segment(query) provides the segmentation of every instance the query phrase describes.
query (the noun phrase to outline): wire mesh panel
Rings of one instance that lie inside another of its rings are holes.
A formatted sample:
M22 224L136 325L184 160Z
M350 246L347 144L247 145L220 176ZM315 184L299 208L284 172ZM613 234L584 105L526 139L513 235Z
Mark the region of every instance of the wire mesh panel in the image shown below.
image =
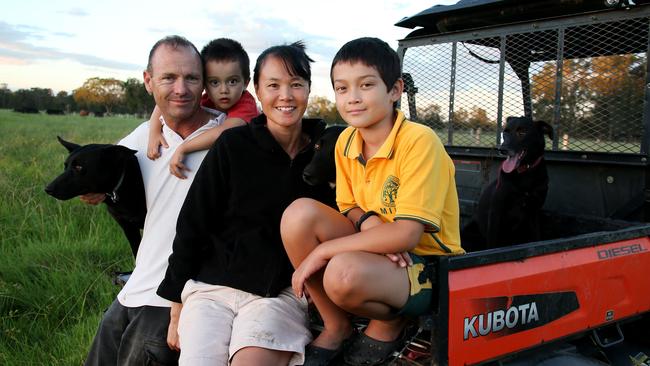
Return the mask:
M529 31L522 31L522 27L500 28L490 36L477 37L478 32L459 33L448 37L442 37L427 44L423 42L405 49L403 65L407 90L402 100L402 108L412 119L431 126L446 144L457 146L498 146L501 125L508 116L530 115L536 120L543 120L554 126L556 135L553 144L547 144L547 148L575 151L596 151L618 153L639 153L644 135L644 102L647 76L648 18L644 17L608 21L594 18L590 20L548 22Z

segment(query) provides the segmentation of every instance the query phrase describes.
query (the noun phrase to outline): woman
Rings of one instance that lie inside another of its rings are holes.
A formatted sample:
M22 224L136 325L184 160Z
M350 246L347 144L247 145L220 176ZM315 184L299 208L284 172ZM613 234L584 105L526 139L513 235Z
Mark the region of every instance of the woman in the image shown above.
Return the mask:
M225 131L208 153L191 187L179 216L173 250L166 275L158 290L159 295L173 302L168 343L181 349L180 363L196 365L226 365L230 359L231 365L293 365L302 363L305 345L310 341L305 300L297 298L290 290L292 267L284 251L279 231L280 219L285 208L297 197L310 197L321 200L333 201L332 192L327 186L312 187L302 182L302 170L311 158L313 143L326 126L321 120L302 119L307 106L310 88L310 59L305 52L303 43L271 47L263 52L256 61L253 78L256 93L264 113L252 120L250 124Z

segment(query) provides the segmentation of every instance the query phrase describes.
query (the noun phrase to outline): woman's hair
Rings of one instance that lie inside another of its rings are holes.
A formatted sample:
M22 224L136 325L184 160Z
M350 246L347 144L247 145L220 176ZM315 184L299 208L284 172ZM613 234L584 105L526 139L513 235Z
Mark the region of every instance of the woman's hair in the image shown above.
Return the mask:
M304 79L311 85L311 72L310 63L314 61L305 53L305 44L301 41L297 41L289 45L282 45L270 47L261 53L257 59L254 69L253 80L255 86L258 85L261 68L268 57L276 57L282 61L288 73L292 76L298 76Z

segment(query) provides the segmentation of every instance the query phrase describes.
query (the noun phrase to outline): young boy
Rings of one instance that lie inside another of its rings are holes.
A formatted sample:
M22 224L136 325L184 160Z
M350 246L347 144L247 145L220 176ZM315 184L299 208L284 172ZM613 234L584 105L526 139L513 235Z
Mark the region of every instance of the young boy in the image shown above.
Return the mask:
M185 142L178 147L170 162L170 172L179 178L186 179L183 171L187 169L183 162L185 155L191 152L208 149L224 130L247 123L259 114L254 98L246 89L250 80L249 59L247 53L237 41L225 38L219 38L210 42L202 49L201 54L205 63L205 85L206 93L202 95L201 105L207 109L214 109L228 114L225 122L196 138ZM160 112L156 106L150 119L150 130L147 156L153 160L159 157L160 146L167 147L167 143L161 133Z
M430 311L433 288L426 270L432 256L461 254L459 230L459 208L454 176L455 169L440 140L430 128L408 121L395 106L403 91L399 57L385 42L375 38L361 38L347 43L339 50L332 63L331 78L335 92L337 109L349 126L339 137L335 153L337 176L336 182L338 213L325 205L309 199L296 200L284 213L281 229L285 249L295 268L291 285L298 296L302 296L306 287L324 322L324 329L306 349L306 365L326 365L341 352L344 341L353 333L348 313L370 318L368 328L345 343L344 360L350 364L374 365L384 361L401 345L406 318L421 315Z

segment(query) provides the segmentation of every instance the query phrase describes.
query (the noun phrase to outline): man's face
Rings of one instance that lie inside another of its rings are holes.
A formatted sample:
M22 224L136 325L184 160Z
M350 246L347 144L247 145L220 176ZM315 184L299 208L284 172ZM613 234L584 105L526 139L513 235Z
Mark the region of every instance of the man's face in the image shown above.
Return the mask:
M156 103L167 122L178 123L192 117L199 107L200 97L203 89L202 66L199 55L191 48L182 46L174 48L167 45L161 45L156 50L151 61L151 70L143 72L146 89L153 94Z

